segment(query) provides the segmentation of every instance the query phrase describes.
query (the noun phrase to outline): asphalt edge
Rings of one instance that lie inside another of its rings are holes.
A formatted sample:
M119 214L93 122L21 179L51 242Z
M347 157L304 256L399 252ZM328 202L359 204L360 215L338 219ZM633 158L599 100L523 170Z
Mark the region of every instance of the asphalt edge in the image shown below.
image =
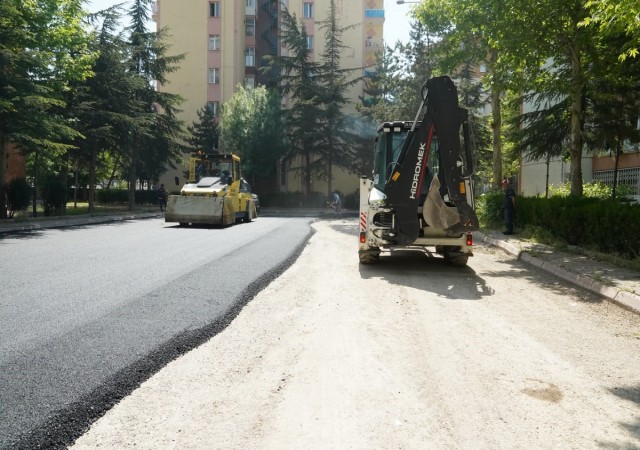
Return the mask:
M491 238L485 235L481 232L475 232L473 236L480 241L493 246L499 248L525 262L563 279L575 285L601 296L610 301L617 304L622 307L635 313L640 315L640 295L614 287L605 285L598 281L590 277L570 271L555 264L532 255L518 245L498 239Z
M36 221L27 221L21 222L17 221L9 222L0 222L0 234L5 233L17 233L35 231L40 231L48 229L57 229L90 225L94 225L131 220L144 219L156 217L160 217L164 213L160 212L151 212L139 213L133 212L129 213L111 215L113 214L89 216L85 215L52 217Z

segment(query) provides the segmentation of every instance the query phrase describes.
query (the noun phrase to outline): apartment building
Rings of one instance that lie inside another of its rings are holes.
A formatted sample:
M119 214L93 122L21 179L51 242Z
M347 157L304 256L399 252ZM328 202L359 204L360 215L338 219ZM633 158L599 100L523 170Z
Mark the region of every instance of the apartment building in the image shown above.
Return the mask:
M169 81L163 88L184 97L182 118L188 125L197 120L197 111L206 105L219 115L225 104L233 95L239 83L245 86L272 85L275 81L274 74L260 72L263 55L280 55L287 51L279 43L279 18L284 7L303 22L309 36L308 44L313 50L314 58L319 59L324 43L324 37L317 21L327 18L331 0L158 0L154 8L154 18L159 28L169 28L171 54L184 54L185 58L177 72L169 75ZM342 41L347 48L342 57L342 65L347 68L358 68L354 76L366 75L367 68L375 64L375 52L383 47L383 33L384 13L383 0L335 0L339 26L356 25L343 34ZM302 182L292 168L295 162L280 165L276 189L280 191L301 191ZM357 190L359 174L337 173L332 186L347 194ZM175 190L184 182L182 170L167 174L160 180ZM356 103L363 90L363 82L351 88L349 98ZM314 179L313 191L326 192L326 183ZM283 99L283 106L296 99Z

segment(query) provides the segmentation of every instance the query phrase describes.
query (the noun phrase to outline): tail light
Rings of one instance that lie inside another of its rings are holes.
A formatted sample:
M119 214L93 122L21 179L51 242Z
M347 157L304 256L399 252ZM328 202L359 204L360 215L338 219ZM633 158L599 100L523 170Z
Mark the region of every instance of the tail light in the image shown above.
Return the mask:
M359 241L361 244L365 244L366 242L366 234L365 232L361 232L359 236Z
M469 246L473 246L473 235L470 233L468 233L466 237L466 245Z

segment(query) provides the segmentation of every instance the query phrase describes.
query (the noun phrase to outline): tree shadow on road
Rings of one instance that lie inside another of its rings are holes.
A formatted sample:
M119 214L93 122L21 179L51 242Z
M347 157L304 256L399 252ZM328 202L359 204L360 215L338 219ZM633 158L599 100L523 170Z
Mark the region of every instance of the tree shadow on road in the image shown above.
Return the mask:
M401 250L381 255L379 262L375 264L359 266L360 276L365 279L381 278L395 285L412 288L434 293L439 296L453 300L479 300L484 297L491 296L494 292L482 277L478 276L471 267L456 267L449 264L442 257L428 255L421 251Z
M603 448L619 450L633 450L640 448L640 416L636 415L634 418L630 417L628 422L622 422L618 424L620 427L625 429L635 438L633 442L620 443L602 442L600 443ZM610 388L609 392L616 396L635 404L638 407L640 407L640 384L633 386L625 386Z

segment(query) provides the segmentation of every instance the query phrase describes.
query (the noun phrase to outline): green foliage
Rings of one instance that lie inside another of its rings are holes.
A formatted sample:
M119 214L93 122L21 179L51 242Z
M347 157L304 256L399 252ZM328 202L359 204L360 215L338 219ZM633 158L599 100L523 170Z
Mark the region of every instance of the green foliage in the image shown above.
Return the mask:
M99 203L104 204L126 204L129 200L129 191L126 189L100 189L96 191L96 198ZM154 204L158 202L158 193L154 190L135 190L135 204Z
M195 149L201 149L208 153L210 153L219 148L219 140L220 130L218 125L217 118L214 114L214 110L206 105L197 111L198 120L191 125L187 129L190 134L188 141L191 146Z
M64 213L64 208L67 202L67 189L65 183L57 176L53 174L46 174L40 188L44 211L44 216L61 215Z
M79 134L58 110L65 106L64 94L73 82L82 80L88 76L94 55L88 48L88 32L82 24L82 0L44 0L40 1L4 0L0 2L0 180L4 180L6 171L6 145L18 144L24 152L45 151L57 156L67 148L64 141ZM3 183L0 187L0 216L4 216L6 209Z
M628 259L637 258L640 254L640 241L634 238L640 233L640 205L611 200L607 191L602 185L594 183L586 186L585 193L591 197L579 198L569 195L570 185L563 187L562 194L545 199L540 197L517 197L516 202L517 207L516 228L523 234L551 245L566 243L606 253L616 254ZM497 190L478 197L476 204L477 212L483 228L500 228L504 226L502 204L503 194Z
M253 179L258 178L264 179L275 173L278 161L283 155L285 147L284 143L285 135L283 122L277 92L268 90L263 86L247 89L239 84L232 98L225 103L222 117L221 132L225 151L239 154L242 159L243 176Z
M5 189L7 200L8 217L12 218L16 212L25 210L29 206L31 199L31 188L25 178L13 178L7 185Z
M398 68L393 57L393 51L386 46L376 54L376 63L374 67L367 68L364 80L363 94L360 98L360 103L356 105L357 111L366 119L372 122L373 132L378 124L401 116L396 112L397 106L394 99L397 95L398 79L397 74Z
M476 198L476 209L479 220L483 227L488 228L494 228L504 226L504 217L502 204L504 195L502 191L490 191Z
M584 183L583 188L583 197L588 198L607 199L612 197L612 188L601 182L595 181L588 183ZM549 186L549 197L568 197L571 192L571 187L570 183L566 183L559 186Z
M343 111L349 101L346 95L350 87L357 83L359 79L350 75L360 69L344 69L340 62L345 49L341 39L342 33L352 26L340 27L337 22L335 1L331 0L325 19L318 22L318 28L324 31L325 41L319 62L313 58L313 50L309 48L307 41L308 34L304 22L300 21L285 8L281 19L281 44L288 49L286 56L270 57L265 58L269 65L266 69L275 70L280 74L279 85L283 93L292 99L292 106L286 110L286 123L288 150L283 156L290 161L300 157L301 165L295 169L299 170L307 193L311 193L312 178L327 180L329 192L333 178L332 167L337 166L349 169L353 167L355 157L351 144L354 134Z
M435 44L440 38L430 25L417 20L410 20L410 40L406 43L397 42L391 55L392 67L395 71L393 75L396 79L391 85L392 103L389 108L393 117L384 120L391 120L401 119L408 120L413 120L422 102L421 89L423 85L433 74L437 66L437 55Z
M588 26L594 26L598 33L617 36L622 35L626 37L625 41L614 55L618 55L620 60L624 62L628 58L637 58L640 54L640 22L637 17L640 17L640 4L635 0L587 0L586 6L591 14L583 20L581 25Z

